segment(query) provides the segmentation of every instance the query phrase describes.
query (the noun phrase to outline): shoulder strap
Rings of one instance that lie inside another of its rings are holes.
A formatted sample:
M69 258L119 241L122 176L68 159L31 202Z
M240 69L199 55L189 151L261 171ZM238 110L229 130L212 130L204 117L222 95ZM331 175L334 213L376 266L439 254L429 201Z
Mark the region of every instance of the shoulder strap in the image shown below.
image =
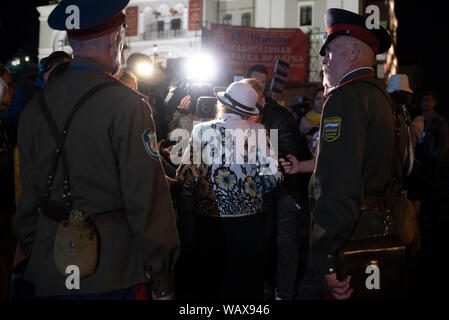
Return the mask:
M408 176L411 174L413 167L415 158L414 149L411 136L410 127L411 127L410 120L410 116L408 111L407 110L406 105L402 104L399 107L403 116L406 129L408 150L408 155L407 159L408 165L407 170L404 170L405 175Z
M49 109L44 96L44 90L39 91L39 102L40 108L45 118L56 143L55 153L52 159L46 187L43 198L45 200L49 200L51 195L52 188L59 159L62 154L63 182L63 193L64 203L67 208L72 208L72 201L70 187L70 182L68 168L68 160L64 149L65 139L73 119L78 110L83 106L86 101L98 92L106 88L117 85L115 82L106 82L96 86L87 91L77 102L70 112L68 117L64 125L62 132L59 132L57 125Z
M396 151L399 147L401 129L400 116L391 98L387 92L379 85L374 82L365 79L359 80L365 83L370 84L378 89L386 98L389 102L393 117L394 125L394 135L393 146L392 159L390 167L390 174L389 179L385 193L386 201L385 228L384 234L386 235L391 233L392 218L391 213L393 206L394 197L393 192L393 186L397 179L395 172L395 165L398 159L398 155Z

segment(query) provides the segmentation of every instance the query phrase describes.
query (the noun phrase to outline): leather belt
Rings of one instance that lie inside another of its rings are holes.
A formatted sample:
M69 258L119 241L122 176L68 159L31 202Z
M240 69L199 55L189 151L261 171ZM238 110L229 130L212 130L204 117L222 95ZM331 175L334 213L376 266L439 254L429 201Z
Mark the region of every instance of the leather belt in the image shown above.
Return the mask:
M373 212L386 211L387 209L387 198L384 196L368 196L370 195L366 196L362 202L362 206L361 211L375 211Z
M125 212L123 208L114 210L96 213L85 213L89 221L93 222L96 226L106 226L120 224L124 223L126 221ZM68 221L70 216L70 211L62 205L57 202L53 201L42 201L40 206L38 208L38 212L42 214L49 219L55 221L59 223L64 221Z

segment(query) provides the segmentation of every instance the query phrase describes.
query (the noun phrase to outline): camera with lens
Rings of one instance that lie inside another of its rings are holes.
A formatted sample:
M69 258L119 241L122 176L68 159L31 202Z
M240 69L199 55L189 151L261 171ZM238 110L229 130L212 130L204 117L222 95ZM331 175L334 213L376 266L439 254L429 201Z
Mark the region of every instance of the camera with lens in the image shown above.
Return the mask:
M217 100L213 93L213 88L206 84L193 84L186 82L183 80L179 80L171 87L167 96L166 97L165 102L168 107L183 113L192 113L199 117L206 118L215 118L216 112L216 104ZM188 110L178 108L182 99L189 94L192 101Z

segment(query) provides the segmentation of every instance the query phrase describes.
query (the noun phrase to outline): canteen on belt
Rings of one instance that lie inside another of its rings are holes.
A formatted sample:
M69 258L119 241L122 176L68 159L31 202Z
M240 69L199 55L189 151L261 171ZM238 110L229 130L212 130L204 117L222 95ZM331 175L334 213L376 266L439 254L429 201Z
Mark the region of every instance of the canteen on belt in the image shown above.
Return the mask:
M98 233L95 227L87 218L84 212L77 210L72 210L70 214L69 221L64 221L59 224L55 237L54 248L54 259L58 270L65 276L67 276L66 271L67 267L71 265L78 267L80 274L80 278L88 277L94 273L97 265L99 248Z

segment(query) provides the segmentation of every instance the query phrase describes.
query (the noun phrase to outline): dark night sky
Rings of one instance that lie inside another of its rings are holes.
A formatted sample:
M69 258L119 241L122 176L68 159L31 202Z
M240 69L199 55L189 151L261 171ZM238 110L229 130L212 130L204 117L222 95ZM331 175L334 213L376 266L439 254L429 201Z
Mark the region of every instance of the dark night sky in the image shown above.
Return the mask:
M448 38L448 20L445 16L444 1L430 0L396 0L396 12L399 22L397 50L400 65L418 65L420 69L421 82L423 87L436 89L441 93L445 92L447 85L446 75L448 75L448 68L447 53L442 50L442 42ZM37 55L39 24L36 6L46 4L49 0L1 0L0 8L1 26L0 34L1 38L0 55L0 61L5 62L15 54L20 47L32 55ZM442 96L444 102L448 105L447 97Z
M48 4L48 0L0 0L0 16L1 20L0 29L0 61L4 63L12 57L17 51L20 48L32 55L37 55L39 28L39 23L38 19L39 15L36 9L36 6Z
M447 89L448 85L447 76L449 71L447 58L448 54L444 47L448 38L449 24L444 5L445 1L428 0L424 1L408 0L396 0L396 13L399 23L397 48L398 52L399 65L419 65L421 73L422 87L429 89L436 89L439 93L440 98L446 107L448 107Z

